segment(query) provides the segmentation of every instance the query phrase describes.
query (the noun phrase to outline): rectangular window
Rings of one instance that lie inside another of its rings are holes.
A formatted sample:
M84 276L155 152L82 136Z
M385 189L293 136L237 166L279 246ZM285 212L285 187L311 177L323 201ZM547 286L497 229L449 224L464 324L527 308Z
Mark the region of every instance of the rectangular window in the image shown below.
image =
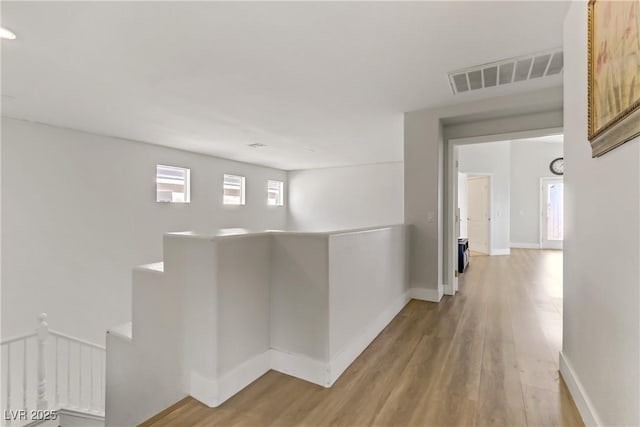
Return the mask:
M268 180L267 185L267 201L269 206L284 206L284 184L282 181Z
M156 174L156 202L181 203L190 203L190 169L185 168L161 165L157 165Z
M228 205L245 205L245 177L241 176L224 174L223 191L223 204Z

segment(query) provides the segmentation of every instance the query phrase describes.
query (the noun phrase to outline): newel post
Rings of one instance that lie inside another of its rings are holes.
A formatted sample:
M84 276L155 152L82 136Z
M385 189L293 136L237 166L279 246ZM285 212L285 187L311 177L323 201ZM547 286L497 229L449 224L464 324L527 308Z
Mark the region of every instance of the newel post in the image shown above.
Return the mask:
M37 409L48 409L48 403L46 399L46 374L45 351L45 342L48 336L49 332L46 313L41 313L38 318L37 338L38 342L38 351L37 355L38 359L38 370L37 401Z

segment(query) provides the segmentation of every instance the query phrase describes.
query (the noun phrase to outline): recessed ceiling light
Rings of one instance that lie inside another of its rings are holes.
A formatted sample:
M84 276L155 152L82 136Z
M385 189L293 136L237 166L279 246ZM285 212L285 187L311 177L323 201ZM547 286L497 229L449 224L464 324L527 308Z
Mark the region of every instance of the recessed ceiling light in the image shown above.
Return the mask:
M15 33L3 27L0 27L0 39L4 39L11 40L15 39L16 37Z

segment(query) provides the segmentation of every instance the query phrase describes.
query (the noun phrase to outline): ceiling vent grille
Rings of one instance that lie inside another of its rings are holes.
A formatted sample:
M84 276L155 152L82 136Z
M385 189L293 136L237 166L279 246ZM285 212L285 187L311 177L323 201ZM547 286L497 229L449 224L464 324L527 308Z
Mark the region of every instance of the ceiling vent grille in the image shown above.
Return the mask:
M563 69L563 50L560 48L552 50L504 60L450 72L449 78L452 89L455 94L514 83L559 74Z

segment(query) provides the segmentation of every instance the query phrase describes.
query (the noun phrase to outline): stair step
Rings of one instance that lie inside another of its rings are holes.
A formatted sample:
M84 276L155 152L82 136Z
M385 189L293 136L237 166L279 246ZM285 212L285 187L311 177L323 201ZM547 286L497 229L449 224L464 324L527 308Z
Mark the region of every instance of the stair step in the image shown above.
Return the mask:
M139 270L144 270L163 273L164 271L164 262L155 262L157 263L152 263L139 266L135 268Z

